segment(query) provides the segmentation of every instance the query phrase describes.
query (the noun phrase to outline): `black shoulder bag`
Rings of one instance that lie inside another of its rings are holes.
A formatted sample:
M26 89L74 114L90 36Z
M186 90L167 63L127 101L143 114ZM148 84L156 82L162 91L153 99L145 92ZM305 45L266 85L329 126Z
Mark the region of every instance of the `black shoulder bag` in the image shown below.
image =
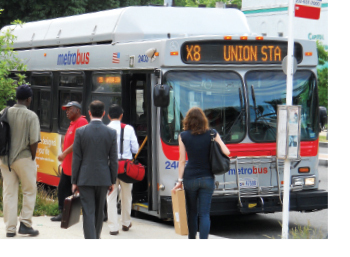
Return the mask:
M230 167L230 161L229 157L222 152L221 147L218 142L215 141L215 138L216 134L211 128L210 132L211 138L210 154L210 158L211 170L214 175L221 175L229 171Z

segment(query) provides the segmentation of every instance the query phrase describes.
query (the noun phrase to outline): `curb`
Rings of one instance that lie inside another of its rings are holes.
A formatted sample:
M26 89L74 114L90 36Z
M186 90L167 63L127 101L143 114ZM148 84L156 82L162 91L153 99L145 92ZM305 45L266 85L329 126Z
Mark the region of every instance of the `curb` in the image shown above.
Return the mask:
M319 142L319 146L324 148L328 148L328 142Z

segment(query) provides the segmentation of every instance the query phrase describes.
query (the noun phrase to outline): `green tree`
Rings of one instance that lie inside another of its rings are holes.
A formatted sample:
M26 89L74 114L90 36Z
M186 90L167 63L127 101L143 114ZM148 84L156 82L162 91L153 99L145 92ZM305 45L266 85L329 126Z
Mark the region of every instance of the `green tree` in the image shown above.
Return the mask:
M111 0L62 0L58 1L54 0L0 0L0 6L4 11L2 17L0 21L0 28L6 25L10 24L10 22L14 20L14 16L15 17L25 22L36 21L80 14L116 8L123 6L120 4L127 1ZM142 0L134 0L139 2ZM129 1L134 1L132 0L126 0Z
M16 53L14 52L12 47L15 36L11 34L12 30L8 29L6 31L2 31L0 35L0 111L5 107L8 100L14 99L15 93L15 88L20 84L24 83L25 75L18 74L17 77L11 77L11 70L25 71L25 67L21 61L21 60L16 57ZM18 20L12 23L20 26L22 23ZM1 15L2 10L0 10Z
M328 53L325 49L321 42L317 41L317 48L318 56L319 68L317 69L318 79L318 84L319 104L321 106L325 106L328 110Z

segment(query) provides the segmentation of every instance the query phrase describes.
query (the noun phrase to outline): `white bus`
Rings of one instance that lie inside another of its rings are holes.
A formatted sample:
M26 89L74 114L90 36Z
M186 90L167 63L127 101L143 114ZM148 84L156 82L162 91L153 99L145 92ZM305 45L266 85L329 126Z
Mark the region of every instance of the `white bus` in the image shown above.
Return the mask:
M211 210L211 215L223 215L237 213L277 212L282 210L283 182L283 161L276 161L276 130L277 104L285 104L286 77L282 70L281 61L287 53L287 40L283 38L268 38L251 34L245 15L236 9L162 7L130 7L68 17L27 23L22 27L16 27L13 32L17 37L14 47L20 57L27 66L27 79L34 91L32 108L40 118L42 141L37 152L38 180L51 185L57 185L61 171L57 156L61 151L61 141L70 122L59 106L74 100L82 103L84 115L91 101L97 99L104 102L107 110L112 103L121 104L125 112L123 122L134 126L140 144L147 135L148 141L138 160L147 167L144 181L133 184L133 210L147 213L163 219L172 218L171 191L178 177L178 136L182 129L182 120L191 106L200 106L207 115L211 127L217 130L231 152L232 166L229 172L215 178L215 188ZM294 77L293 103L302 106L301 139L301 159L292 162L290 207L291 211L312 211L328 208L328 193L319 189L318 160L318 103L316 67L318 61L315 42L296 40L295 51L298 67ZM169 89L162 95L154 95L154 91L162 88ZM103 121L108 124L106 116ZM2 29L14 28L10 26Z

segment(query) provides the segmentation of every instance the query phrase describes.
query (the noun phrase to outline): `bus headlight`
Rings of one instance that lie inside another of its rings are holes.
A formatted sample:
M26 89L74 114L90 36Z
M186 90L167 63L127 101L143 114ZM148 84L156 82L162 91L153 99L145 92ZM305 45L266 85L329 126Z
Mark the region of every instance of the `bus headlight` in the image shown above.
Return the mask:
M315 181L316 181L315 177L306 177L305 180L305 186L314 186L315 185Z
M315 174L311 176L298 176L292 177L292 189L293 191L297 191L301 190L305 187L310 187L315 186L316 180Z
M293 177L292 180L292 190L294 191L298 191L302 190L304 183L304 178L302 177Z

